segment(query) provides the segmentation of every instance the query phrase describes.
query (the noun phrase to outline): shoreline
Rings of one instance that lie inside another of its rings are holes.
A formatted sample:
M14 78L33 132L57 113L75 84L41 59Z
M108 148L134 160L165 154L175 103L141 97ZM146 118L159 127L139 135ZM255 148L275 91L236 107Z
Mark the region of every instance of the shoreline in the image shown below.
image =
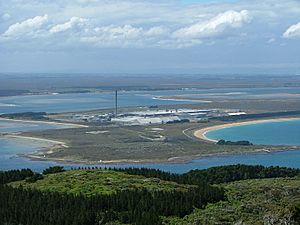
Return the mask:
M16 138L14 139L19 139L28 140L36 142L45 142L50 144L51 145L50 148L54 146L59 145L62 147L68 148L69 147L65 142L61 141L53 140L45 138L41 138L26 136L10 134L4 135L5 138L13 139Z
M49 121L43 121L31 120L15 119L4 118L0 118L0 122L3 121L8 122L12 122L29 123L37 124L39 123L53 125L70 126L75 127L79 127L86 128L90 126L86 125L71 123L59 122Z
M274 122L282 122L289 121L300 120L300 116L299 118L295 117L290 117L292 118L285 118L269 119L265 119L255 120L240 122L230 123L218 125L207 127L194 131L193 135L197 138L206 141L216 143L219 141L217 140L211 139L206 136L207 133L211 131L227 128L239 126L256 124Z
M176 98L160 96L156 96L156 97L151 98L155 100L168 101L175 101L182 102L182 101L186 102L190 102L205 103L212 103L212 101L206 100L197 99L183 98Z

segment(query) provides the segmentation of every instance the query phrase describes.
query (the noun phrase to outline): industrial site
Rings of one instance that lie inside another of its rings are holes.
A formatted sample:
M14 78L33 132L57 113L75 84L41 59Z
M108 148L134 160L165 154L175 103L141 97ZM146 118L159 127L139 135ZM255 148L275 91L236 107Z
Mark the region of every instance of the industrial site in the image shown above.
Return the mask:
M207 121L212 118L220 117L244 115L247 113L238 109L204 109L182 108L177 109L173 108L168 108L162 109L157 106L143 107L138 110L135 110L123 112L118 109L118 91L115 91L115 105L114 112L100 113L78 113L74 115L69 116L63 119L71 120L77 122L91 123L98 124L110 124L110 123L128 126L133 125L140 125L163 124L179 123L196 122L203 122Z

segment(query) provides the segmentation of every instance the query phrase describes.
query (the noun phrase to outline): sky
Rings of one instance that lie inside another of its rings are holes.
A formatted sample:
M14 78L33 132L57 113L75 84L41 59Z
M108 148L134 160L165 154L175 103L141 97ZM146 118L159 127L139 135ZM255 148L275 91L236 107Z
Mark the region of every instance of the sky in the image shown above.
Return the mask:
M300 74L300 0L193 0L49 0L0 0L0 73L12 72L29 73L85 73L150 74Z

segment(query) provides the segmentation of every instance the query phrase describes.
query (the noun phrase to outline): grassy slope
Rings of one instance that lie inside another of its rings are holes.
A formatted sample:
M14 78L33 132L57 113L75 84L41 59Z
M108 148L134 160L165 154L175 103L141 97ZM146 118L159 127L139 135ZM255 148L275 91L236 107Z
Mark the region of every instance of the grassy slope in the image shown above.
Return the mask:
M51 191L64 193L83 194L90 196L90 195L101 194L111 194L117 191L144 188L150 190L173 191L171 190L182 191L186 191L190 188L193 188L193 186L185 185L181 185L174 182L170 182L164 181L157 179L146 178L142 176L129 175L125 173L113 171L105 170L76 170L72 171L68 171L61 173L45 175L43 180L39 180L34 183L28 183L24 181L16 182L10 184L15 187L21 185L26 188L35 188L44 191Z
M275 224L285 224L284 222L289 220L290 211L293 206L300 204L300 177L295 178L287 178L265 179L250 180L235 182L222 185L226 188L228 201L208 205L204 210L197 209L191 214L182 219L176 218L167 218L165 224L168 225L197 225L203 224L207 225L214 224L239 224L252 225ZM286 223L291 225L296 223Z

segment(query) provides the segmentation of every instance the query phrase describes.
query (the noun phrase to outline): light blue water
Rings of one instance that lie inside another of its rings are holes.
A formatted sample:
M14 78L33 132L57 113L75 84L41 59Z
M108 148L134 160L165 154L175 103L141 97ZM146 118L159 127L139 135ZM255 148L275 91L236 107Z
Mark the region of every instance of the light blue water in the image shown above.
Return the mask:
M129 106L139 106L162 105L179 104L194 103L191 101L179 101L152 99L157 96L176 96L184 98L194 98L206 100L209 99L243 99L251 97L252 98L265 98L269 99L274 98L283 98L285 94L273 96L276 94L281 93L290 94L288 98L300 98L297 94L300 94L300 88L245 88L241 89L233 88L231 89L210 89L176 90L154 91L135 91L119 92L118 99L119 97L118 103L120 107ZM0 98L0 113L32 112L58 112L79 111L99 109L110 108L114 108L114 92L109 93L82 93L70 94L48 95L37 95Z
M49 144L42 142L38 143L27 140L11 138L5 138L0 136L0 170L8 170L16 168L31 168L37 170L43 168L55 163L51 162L31 161L25 158L18 156L18 154L22 154L36 151L43 147L47 147ZM59 125L52 125L43 123L17 122L13 122L0 120L0 134L7 133L13 133L17 132L38 130L53 129L58 129L67 128L71 126Z
M256 144L284 145L296 145L300 146L300 120L294 120L296 121L274 122L262 123L230 127L216 130L212 131L206 133L206 136L211 139L219 140L223 139L229 141L237 141L246 140Z

